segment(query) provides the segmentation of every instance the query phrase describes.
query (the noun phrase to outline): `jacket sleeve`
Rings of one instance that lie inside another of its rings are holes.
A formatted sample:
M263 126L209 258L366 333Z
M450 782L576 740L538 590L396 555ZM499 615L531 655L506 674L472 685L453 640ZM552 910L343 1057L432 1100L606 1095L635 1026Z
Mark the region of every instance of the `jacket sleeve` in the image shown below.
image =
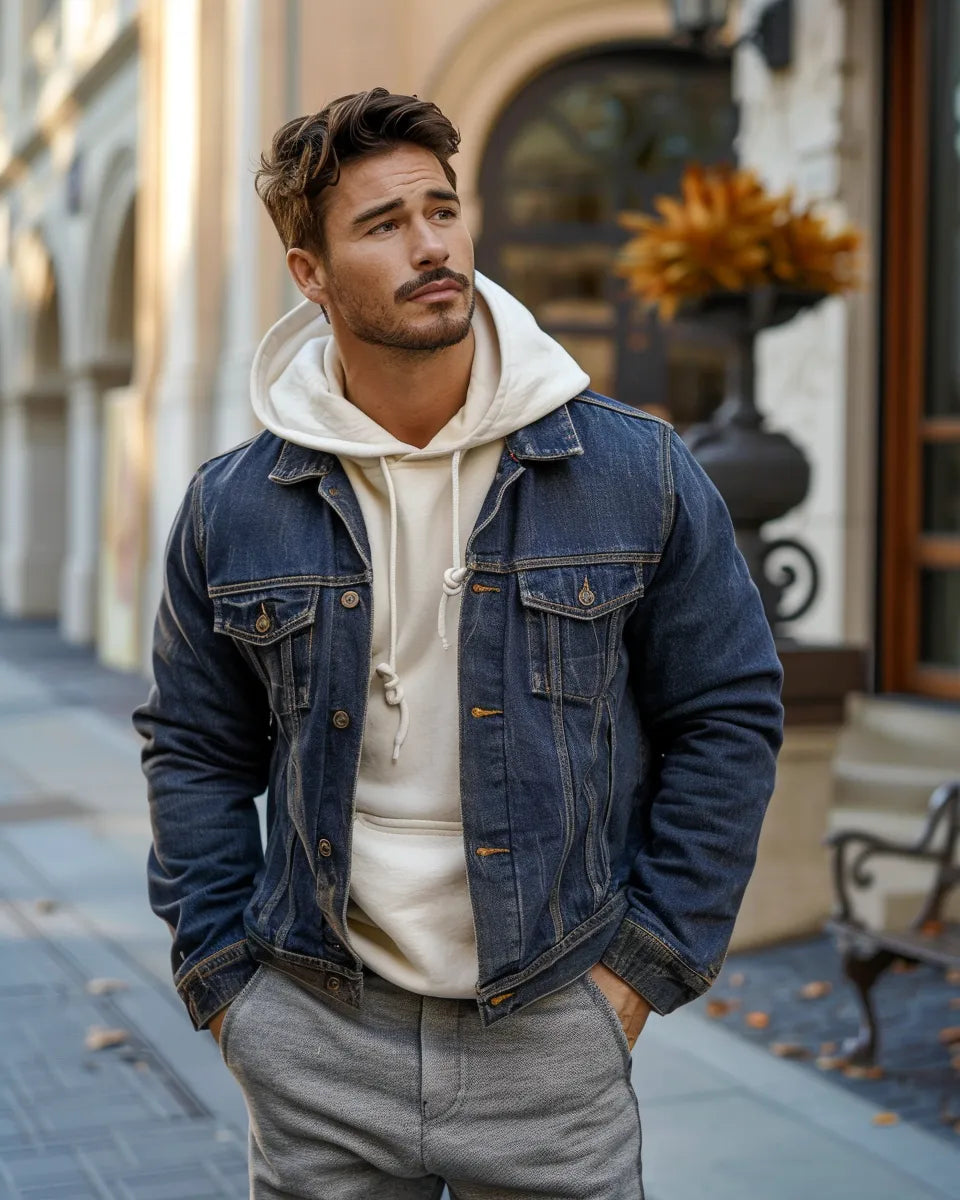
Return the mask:
M163 594L155 625L153 656L154 684L147 702L134 712L134 725L143 737L142 766L147 780L153 837L148 864L150 905L171 929L174 982L196 1028L201 1028L240 991L257 967L246 946L243 915L264 860L255 798L266 788L270 754L269 712L263 689L230 638L214 633L213 612L205 581L202 475L194 477L174 524L166 550Z
M758 592L736 546L730 517L717 490L674 433L667 452L674 518L658 567L626 630L633 686L652 751L652 787L639 850L627 886L628 910L602 961L636 989L658 1013L667 1013L705 991L719 974L742 898L754 865L760 828L774 784L776 756L782 740L781 668Z

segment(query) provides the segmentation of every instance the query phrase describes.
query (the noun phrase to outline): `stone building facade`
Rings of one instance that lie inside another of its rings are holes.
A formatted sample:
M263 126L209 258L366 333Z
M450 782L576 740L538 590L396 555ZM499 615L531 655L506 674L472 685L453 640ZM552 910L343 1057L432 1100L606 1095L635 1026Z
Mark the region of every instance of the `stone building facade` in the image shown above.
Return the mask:
M69 640L98 643L113 662L143 663L166 531L191 471L205 458L255 432L247 400L247 372L259 335L293 299L280 247L253 191L252 170L272 131L290 115L314 110L333 96L381 83L435 99L462 130L462 149L455 163L468 218L483 250L485 218L498 198L484 193L485 163L507 113L560 64L570 80L603 78L604 55L616 54L616 71L640 79L678 49L668 0L469 0L446 6L363 0L347 5L308 0L1 0L2 122L0 129L0 604L7 613L57 615ZM814 460L809 500L781 523L814 546L825 581L819 600L796 629L802 639L869 641L873 634L876 293L872 286L851 301L833 301L762 340L759 364L763 403L772 425L791 432ZM879 7L866 0L797 0L792 65L772 74L751 45L717 64L739 116L728 154L757 167L771 183L823 201L877 233ZM765 0L745 0L731 21L749 28ZM567 332L588 363L603 340ZM595 271L575 250L566 250L574 271Z

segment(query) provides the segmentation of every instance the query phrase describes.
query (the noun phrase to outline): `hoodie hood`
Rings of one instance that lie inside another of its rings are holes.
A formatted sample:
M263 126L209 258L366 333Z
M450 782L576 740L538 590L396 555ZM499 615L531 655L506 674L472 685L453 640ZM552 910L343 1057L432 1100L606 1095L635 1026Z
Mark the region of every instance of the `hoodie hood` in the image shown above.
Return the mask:
M423 449L397 440L344 397L343 376L331 328L316 303L304 301L279 320L263 338L252 364L251 397L255 415L270 432L299 445L353 459L399 457L432 458L467 450L504 437L552 412L588 386L589 377L558 343L540 329L531 313L506 291L476 271L477 304L473 322L478 345L466 403ZM499 357L499 379L488 378Z

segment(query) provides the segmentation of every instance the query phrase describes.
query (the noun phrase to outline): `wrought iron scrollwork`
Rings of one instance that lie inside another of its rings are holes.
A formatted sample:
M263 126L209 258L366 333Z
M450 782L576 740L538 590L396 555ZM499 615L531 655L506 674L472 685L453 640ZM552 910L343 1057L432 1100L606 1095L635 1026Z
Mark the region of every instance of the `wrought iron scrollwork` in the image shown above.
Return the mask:
M777 592L776 622L783 623L795 621L809 610L818 594L820 586L819 568L811 551L800 541L790 538L780 538L767 544L763 552L762 565L763 575ZM799 585L799 599L790 602L789 597L795 592ZM794 556L794 561L787 559L775 561L785 556Z

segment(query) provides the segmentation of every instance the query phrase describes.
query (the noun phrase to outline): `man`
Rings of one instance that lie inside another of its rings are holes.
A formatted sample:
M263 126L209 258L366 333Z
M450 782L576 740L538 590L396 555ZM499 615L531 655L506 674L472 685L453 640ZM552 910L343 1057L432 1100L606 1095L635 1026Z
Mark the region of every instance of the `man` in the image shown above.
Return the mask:
M378 89L339 100L279 130L256 181L305 300L267 333L252 367L253 407L266 432L199 469L172 531L155 640L155 688L134 719L142 734L155 837L148 871L153 909L172 926L175 982L197 1028L210 1027L245 1094L251 1118L251 1186L254 1197L437 1197L446 1181L457 1200L506 1197L641 1197L639 1120L629 1078L630 1051L651 1009L664 1015L703 992L718 974L753 859L781 735L780 669L756 591L736 550L724 504L666 423L587 390L588 378L514 298L476 272L450 164L459 136L435 105ZM268 839L262 848L254 798L266 789Z

